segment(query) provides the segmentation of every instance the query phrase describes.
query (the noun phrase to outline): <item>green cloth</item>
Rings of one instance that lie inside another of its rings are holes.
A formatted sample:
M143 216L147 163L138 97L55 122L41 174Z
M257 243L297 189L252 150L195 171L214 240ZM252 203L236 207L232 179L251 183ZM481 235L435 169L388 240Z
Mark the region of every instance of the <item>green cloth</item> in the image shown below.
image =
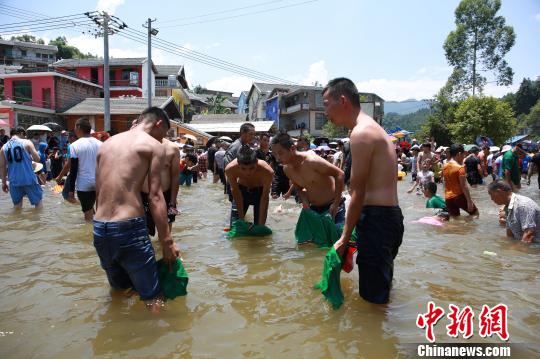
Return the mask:
M339 238L339 234L335 224L328 212L320 214L308 208L301 209L301 212L295 230L295 237L298 244L302 244L308 242L312 242L316 244L320 247L331 247Z
M333 309L337 309L342 305L344 298L341 288L340 282L341 260L334 247L333 247L326 253L323 268L321 281L315 285L315 289L321 289L322 293L325 297L332 305Z
M440 197L441 196L434 195L434 196L428 199L426 203L426 208L446 208L445 200Z
M187 294L188 275L179 257L172 265L172 272L170 272L167 264L161 258L157 263L158 275L164 297L167 299L174 299L178 296L183 296Z
M254 224L250 230L251 223L239 219L239 220L234 221L227 235L228 238L249 237L258 237L270 235L272 234L272 230L268 227L264 225L258 225Z
M519 185L521 181L521 175L519 165L519 158L515 155L513 151L509 150L504 153L503 156L502 163L503 177L505 177L505 172L506 170L510 171L510 179L515 185Z

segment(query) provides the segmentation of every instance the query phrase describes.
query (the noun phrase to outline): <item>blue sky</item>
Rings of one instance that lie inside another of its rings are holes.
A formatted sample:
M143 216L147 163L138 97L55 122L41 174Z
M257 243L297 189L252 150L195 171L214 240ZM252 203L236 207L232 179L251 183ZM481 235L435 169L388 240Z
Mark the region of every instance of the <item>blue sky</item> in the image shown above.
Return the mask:
M11 0L0 0L1 4L55 16L73 14L96 9L108 10L123 20L133 29L144 30L141 25L149 16L157 19L158 37L230 62L293 81L308 84L317 81L324 84L333 77L344 76L353 79L361 91L375 92L387 100L419 99L432 97L444 83L451 71L446 61L442 45L449 32L455 28L454 11L460 0L381 0L377 1L353 0L284 0L271 2L262 0L214 1L111 0L49 1L27 0L23 2ZM540 0L503 0L500 13L515 30L518 40L506 58L515 73L513 86L506 88L488 84L486 93L497 96L516 90L523 77L536 78L540 73ZM209 88L233 91L248 90L253 80L236 74L217 69L155 49L153 58L157 64L184 64L190 86L200 84ZM102 41L73 30L60 29L56 31L35 32L31 34L48 39L61 35L67 36L69 42L86 52L103 55ZM110 54L115 57L146 56L146 46L114 35L110 41ZM255 12L263 12L231 19L181 26L177 25ZM24 21L7 15L0 10L0 24ZM219 13L213 16L197 17L209 13ZM230 10L248 6L253 6L242 10ZM278 7L284 8L271 11L266 10Z

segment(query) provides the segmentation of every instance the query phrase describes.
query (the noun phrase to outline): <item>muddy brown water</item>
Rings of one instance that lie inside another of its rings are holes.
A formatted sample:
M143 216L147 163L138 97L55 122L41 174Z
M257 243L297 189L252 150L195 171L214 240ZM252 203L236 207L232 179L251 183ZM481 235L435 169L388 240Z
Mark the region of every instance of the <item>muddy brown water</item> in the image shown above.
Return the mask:
M477 318L483 305L507 304L510 339L515 357L539 357L540 310L539 247L508 240L497 222L497 209L488 196L484 186L471 192L482 214L477 221L456 220L440 228L409 222L432 213L422 197L405 194L409 181L399 182L400 202L405 216L406 232L395 265L394 288L388 306L373 306L358 297L358 273L342 274L341 282L346 301L339 310L333 310L313 286L320 278L325 251L308 245L297 248L294 238L294 229L299 209L290 201L271 201L268 224L275 231L271 237L260 239L227 240L222 233L228 222L229 204L219 186L203 182L181 190L179 203L183 212L174 223L173 234L180 247L190 279L187 296L168 302L163 315L150 315L136 297L130 298L111 292L92 244L92 227L83 223L79 206L64 203L48 186L45 190L44 211L37 213L30 209L27 201L23 213L14 213L8 195L0 194L0 358L95 357L268 358L389 358L411 356L411 343L425 342L424 332L415 325L417 315L425 312L429 300L446 309L450 303L463 307L468 304L475 312L474 337L466 342L500 342L497 337L483 340L478 334ZM446 336L446 320L441 320L435 328L438 343L459 341ZM522 193L540 202L540 191L526 187ZM279 204L285 210L281 213L273 213ZM485 255L484 251L494 252L497 256Z

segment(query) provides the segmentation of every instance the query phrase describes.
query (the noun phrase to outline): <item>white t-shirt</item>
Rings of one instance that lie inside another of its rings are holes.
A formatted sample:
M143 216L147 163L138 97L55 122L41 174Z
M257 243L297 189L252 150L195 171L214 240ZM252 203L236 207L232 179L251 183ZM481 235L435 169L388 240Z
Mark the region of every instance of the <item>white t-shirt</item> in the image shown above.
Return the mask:
M420 185L424 186L428 183L433 181L434 173L431 171L425 171L421 170L423 171L418 172L417 177L419 181Z
M333 160L333 165L337 166L339 161L340 161L342 154L342 152L341 151L337 151L334 153Z
M70 158L78 158L78 172L75 187L76 191L95 191L95 172L96 168L97 154L102 142L92 137L82 137L70 145Z
M491 155L488 155L487 159L487 163L488 167L491 167L493 163L493 154L489 154Z

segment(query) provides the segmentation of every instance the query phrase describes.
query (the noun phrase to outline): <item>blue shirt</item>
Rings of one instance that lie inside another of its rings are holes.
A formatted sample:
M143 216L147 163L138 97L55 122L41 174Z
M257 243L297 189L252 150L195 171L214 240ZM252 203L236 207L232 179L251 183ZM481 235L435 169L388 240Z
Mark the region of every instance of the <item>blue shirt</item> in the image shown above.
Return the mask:
M8 178L11 186L25 186L39 183L33 169L32 164L32 160L26 149L25 149L23 140L16 138L12 138L3 148L4 154L7 162L8 172Z

